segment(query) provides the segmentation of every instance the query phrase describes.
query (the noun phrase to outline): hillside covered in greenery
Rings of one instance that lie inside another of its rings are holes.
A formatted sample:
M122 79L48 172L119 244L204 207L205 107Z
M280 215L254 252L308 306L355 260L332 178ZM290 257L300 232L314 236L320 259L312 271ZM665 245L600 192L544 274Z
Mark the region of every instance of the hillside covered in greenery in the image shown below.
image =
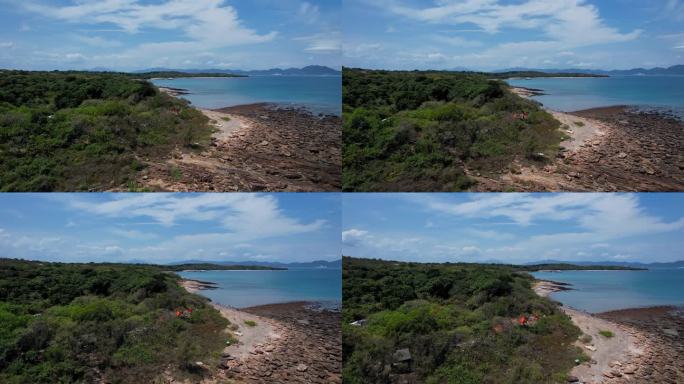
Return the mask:
M134 79L132 75L109 73L0 71L0 191L72 191L105 190L124 187L135 188L134 182L135 174L142 169L147 161L156 161L167 157L175 148L198 149L209 144L212 130L205 116L186 102L161 93L148 81Z
M188 378L197 381L205 373L205 369L195 363L200 360L207 366L215 366L226 339L224 331L228 323L204 298L188 293L178 285L176 274L162 272L157 266L126 265L64 264L0 259L0 382L9 384L60 383L130 383L159 382L163 372L178 379ZM192 309L190 315L179 317L175 311Z
M536 295L531 288L533 281L532 276L505 266L469 264L421 264L350 258L345 256L343 262L343 377L346 384L375 383L493 384L507 383L562 383L578 358L581 362L587 357L572 344L581 333L551 300Z
M521 162L545 162L556 156L562 136L557 121L536 103L512 94L504 82L489 79L487 74L440 72L401 72L354 69L344 68L343 73L343 166L343 189L348 191L455 191L468 189L475 181L468 174L496 175L509 169L515 159Z

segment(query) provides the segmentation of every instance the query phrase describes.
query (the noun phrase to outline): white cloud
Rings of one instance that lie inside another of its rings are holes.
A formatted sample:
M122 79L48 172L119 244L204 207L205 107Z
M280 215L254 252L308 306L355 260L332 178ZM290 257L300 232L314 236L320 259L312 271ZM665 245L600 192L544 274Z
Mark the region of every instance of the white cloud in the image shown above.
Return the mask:
M502 28L509 27L520 29L533 29L540 30L553 40L581 46L603 43L633 40L641 34L640 30L624 33L605 25L600 16L597 8L580 0L559 0L551 2L546 0L529 0L514 4L504 4L496 0L467 0L463 1L437 0L434 6L425 8L414 8L391 2L387 9L401 16L425 22L447 24L473 24L490 33L498 33Z
M300 6L298 11L298 15L304 20L309 23L315 23L319 21L320 17L320 11L319 7L308 2L303 2Z
M95 36L90 36L76 35L72 37L77 41L77 42L88 45L96 47L101 47L105 48L118 47L122 45L120 41L105 39L101 37Z
M147 42L108 57L92 57L93 62L110 66L114 58L119 62L125 59L129 62L139 66L139 62L148 62L150 66L167 64L179 57L187 58L221 48L270 42L279 35L276 31L261 33L244 25L235 8L225 4L225 0L166 0L160 3L144 5L138 0L77 0L73 5L61 6L49 6L30 2L22 6L27 10L49 18L63 20L67 22L87 24L111 24L123 31L132 34L154 30L178 30L184 36L173 41L163 41ZM119 42L94 36L80 38L81 43L95 46L114 47L118 46ZM171 55L165 62L158 58Z
M478 256L482 254L482 250L479 247L475 246L465 246L461 248L461 255L466 256Z
M434 0L431 5L413 6L402 0L359 0L415 22L453 27L474 25L478 29L468 29L421 37L424 41L430 39L440 44L463 48L478 46L477 41L459 36L459 32L483 31L490 34L503 34L511 30L529 30L535 37L529 40L510 41L492 46L476 53L468 52L444 56L441 67L477 67L549 66L553 63L544 63L544 59L572 49L605 44L631 41L641 37L642 30L621 31L606 24L596 7L582 0L525 0L512 3L499 0ZM393 60L393 68L435 67L435 60L424 53L425 48L417 49L395 44L392 55L404 57ZM351 58L364 58L366 63L374 61L385 63L382 59L371 60L351 51L350 55L345 49L345 56ZM566 62L557 65L571 65ZM365 43L357 42L359 46Z
M313 35L294 38L295 41L303 41L307 43L305 51L313 53L339 53L341 50L341 37L339 31L333 32L321 33Z
M343 245L352 246L356 246L365 239L369 237L368 231L361 230L357 229L350 229L342 232L342 241Z
M15 44L12 42L0 42L0 48L7 49L11 49L15 47Z
M70 206L93 214L121 218L150 218L164 226L172 226L178 221L212 221L220 223L228 232L215 235L246 240L304 233L316 231L323 227L325 220L318 220L308 223L303 223L284 214L279 207L276 199L272 196L236 193L232 194L175 195L159 193L155 194L129 195L117 195L115 199L104 202L95 202L74 197L70 201Z

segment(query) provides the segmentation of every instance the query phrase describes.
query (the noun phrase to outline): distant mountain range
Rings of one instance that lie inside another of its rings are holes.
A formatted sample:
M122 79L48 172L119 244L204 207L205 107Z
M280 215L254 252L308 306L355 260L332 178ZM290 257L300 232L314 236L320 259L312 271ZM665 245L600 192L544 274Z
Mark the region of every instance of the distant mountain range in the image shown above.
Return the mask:
M284 263L280 262L256 261L217 261L195 260L186 260L173 263L169 265L192 264L202 264L206 263L220 265L231 265L252 266L256 266L278 268L318 268L341 269L342 265L342 259L332 261L327 261L321 260L309 262Z
M640 268L659 269L684 268L684 260L672 262L659 262L653 263L631 262L602 261L586 262L549 260L543 260L526 263L525 265L552 264L570 264L584 266L592 266L596 265L607 266L616 266Z
M609 70L587 69L579 69L575 68L569 69L555 69L521 68L512 68L494 71L495 73L508 72L515 72L536 71L550 73L573 73L590 74L614 76L639 75L684 75L684 65L676 65L666 68L658 67L649 69L637 68L626 70Z
M231 74L253 76L335 76L339 76L342 72L325 66L313 65L300 68L288 68L286 69L276 68L265 70L248 70L226 69L182 69L160 68L152 68L136 71L133 73L160 72L173 72L196 73L210 73Z

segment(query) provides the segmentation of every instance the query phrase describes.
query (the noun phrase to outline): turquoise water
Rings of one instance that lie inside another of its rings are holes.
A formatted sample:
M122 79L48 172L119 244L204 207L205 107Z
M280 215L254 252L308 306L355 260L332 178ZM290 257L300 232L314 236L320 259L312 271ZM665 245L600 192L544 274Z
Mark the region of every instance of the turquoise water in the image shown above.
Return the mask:
M254 76L243 78L182 78L170 80L152 80L155 85L189 90L190 94L181 96L197 107L210 109L265 102L288 106L299 106L304 107L316 114L320 113L341 115L341 77L337 76Z
M531 274L536 278L572 284L573 290L553 293L550 297L571 307L594 313L620 309L665 305L684 306L684 269L653 269L646 271L574 271L552 272L536 272Z
M684 118L684 76L616 76L605 78L549 78L515 79L508 80L508 83L514 86L539 89L548 94L539 96L533 98L553 110L568 112L591 108L618 105L629 105L660 109L670 109L679 116Z
M178 273L184 278L218 283L220 289L200 291L200 293L218 303L238 308L242 308L260 305L298 301L313 301L339 305L341 301L341 269L290 269L283 271L190 271Z

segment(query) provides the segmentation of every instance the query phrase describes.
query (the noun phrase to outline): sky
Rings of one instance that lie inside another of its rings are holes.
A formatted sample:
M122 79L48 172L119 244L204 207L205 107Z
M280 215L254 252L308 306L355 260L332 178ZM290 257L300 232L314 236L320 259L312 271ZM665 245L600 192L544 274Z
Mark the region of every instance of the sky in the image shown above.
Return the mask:
M69 69L88 69L135 70L158 67L186 69L265 69L277 67L300 67L308 65L325 65L335 68L340 66L341 43L340 22L341 0L50 0L0 0L0 68L38 70Z
M216 194L169 194L163 193L143 194L125 193L67 194L51 193L47 194L3 194L0 200L0 257L50 261L77 262L130 262L167 263L188 260L219 261L259 261L302 262L318 260L335 260L340 258L340 195L336 193Z
M580 68L585 69L626 69L684 64L684 0L419 0L344 0L343 17L343 64L347 66L378 69L451 69L496 70L518 67L548 69Z
M509 193L505 194L435 193L405 194L355 194L343 194L342 251L347 256L406 261L433 262L484 262L525 263L543 260L580 261L657 262L684 260L684 195L647 193L637 194L587 193L537 194Z

